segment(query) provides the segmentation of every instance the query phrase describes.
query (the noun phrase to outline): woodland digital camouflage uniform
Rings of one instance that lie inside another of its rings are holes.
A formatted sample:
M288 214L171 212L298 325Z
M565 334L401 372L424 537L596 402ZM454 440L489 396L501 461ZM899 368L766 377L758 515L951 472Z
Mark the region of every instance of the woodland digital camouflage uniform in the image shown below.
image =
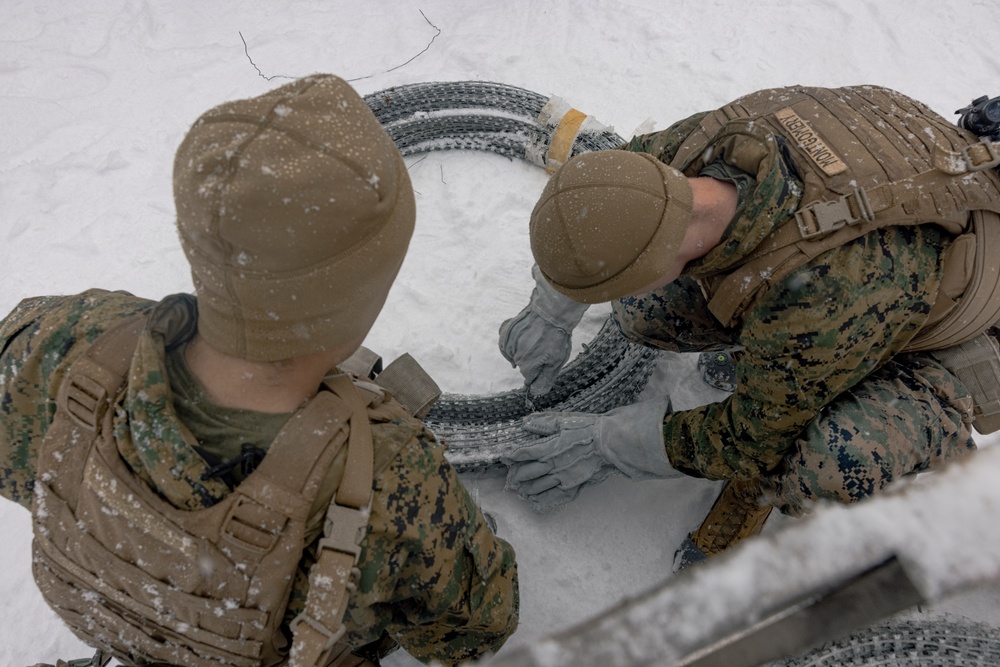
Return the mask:
M375 660L399 643L417 658L456 663L499 648L516 627L518 603L517 575L512 547L492 534L477 507L443 456L444 449L418 420L382 417L370 411L375 449L375 490L368 533L362 543L359 587L351 595L345 617L346 640L355 647L368 646L356 653ZM3 390L0 417L0 494L31 509L38 446L54 412L56 393L66 367L110 325L157 304L125 294L92 290L73 297L43 297L25 300L0 325L0 386ZM210 506L231 491L225 482L208 474L208 463L195 451L189 431L172 415L170 385L165 368L165 346L177 345L147 330L141 337L132 362L128 386L116 400L115 436L120 452L135 473L177 507L193 510ZM302 610L325 508L314 508L307 542L285 618L286 623Z
M894 480L975 448L971 435L971 400L968 390L929 355L899 354L926 320L941 280L940 256L952 238L936 225L884 228L819 256L772 287L748 309L738 327L724 328L710 313L698 278L726 272L798 208L803 188L799 178L785 160L780 158L760 181L718 160L700 173L733 181L739 190L738 210L720 245L703 258L687 265L681 279L651 294L623 299L614 304L614 316L625 334L636 341L674 351L688 352L737 348L736 391L723 401L665 416L664 435L669 458L676 470L711 479L763 479L765 496L786 513L799 513L807 501L819 498L852 501L869 495ZM705 114L697 114L663 131L634 138L625 149L650 153L667 163Z

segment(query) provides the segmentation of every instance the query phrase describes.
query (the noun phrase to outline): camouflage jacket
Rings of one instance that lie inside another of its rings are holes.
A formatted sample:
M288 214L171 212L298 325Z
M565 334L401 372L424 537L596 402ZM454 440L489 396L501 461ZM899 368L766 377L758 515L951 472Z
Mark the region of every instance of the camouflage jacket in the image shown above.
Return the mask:
M454 664L498 649L517 626L518 594L515 557L511 546L493 535L476 505L444 457L444 447L415 419L371 419L377 468L381 451L382 471L376 475L371 516L358 566L362 574L357 590L351 594L345 617L345 640L374 662L398 644L419 659ZM54 413L56 396L65 370L104 330L124 318L150 309L157 304L126 294L92 290L76 296L35 298L23 301L0 325L0 494L31 509L38 447ZM209 464L196 452L192 436L167 405L172 398L165 366L164 340L146 331L139 338L126 389L116 398L115 437L120 454L136 474L177 508L194 509L210 506L231 491L224 482L205 474ZM286 623L301 611L308 588L308 568L313 561L323 519L321 507L307 539L285 618Z
M721 402L666 415L664 426L666 449L673 466L687 474L714 479L753 478L773 472L791 450L802 431L834 398L847 391L904 348L927 320L941 281L941 256L953 238L936 225L882 228L820 255L775 284L752 303L738 323L725 328L709 313L703 280L729 273L760 241L795 213L802 196L803 184L789 161L781 156L765 173L751 174L719 161L709 166L708 176L731 178L739 187L738 208L719 245L704 257L687 265L681 279L651 294L623 299L613 305L616 318L626 336L643 343L682 352L742 347L736 370L737 389ZM633 138L624 149L649 153L668 163L706 114L701 112L662 131Z

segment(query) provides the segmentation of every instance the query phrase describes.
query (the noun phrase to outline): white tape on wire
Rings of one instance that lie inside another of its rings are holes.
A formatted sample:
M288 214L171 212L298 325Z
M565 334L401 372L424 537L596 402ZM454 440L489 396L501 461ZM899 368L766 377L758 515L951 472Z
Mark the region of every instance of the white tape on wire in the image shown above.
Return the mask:
M590 133L613 132L612 128L601 123L592 117L574 108L561 98L553 96L543 106L538 115L537 122L545 129L551 128L550 139L547 145L540 143L529 144L525 149L527 159L545 168L551 174L570 158L575 142L581 134Z

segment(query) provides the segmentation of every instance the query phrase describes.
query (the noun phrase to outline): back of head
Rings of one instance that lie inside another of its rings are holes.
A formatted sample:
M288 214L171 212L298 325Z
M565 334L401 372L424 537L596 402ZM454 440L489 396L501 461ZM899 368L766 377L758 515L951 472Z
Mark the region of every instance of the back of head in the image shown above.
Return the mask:
M619 150L577 154L552 175L531 214L530 237L534 258L546 280L558 291L581 303L601 303L633 294L660 279L673 265L691 217L693 195L690 184L681 173L650 155Z
M416 217L413 192L402 156L363 100L346 82L330 74L306 77L257 97L225 103L201 115L177 150L173 177L179 236L189 262L198 298L199 332L211 346L231 356L257 361L275 361L360 344L378 315L406 253Z

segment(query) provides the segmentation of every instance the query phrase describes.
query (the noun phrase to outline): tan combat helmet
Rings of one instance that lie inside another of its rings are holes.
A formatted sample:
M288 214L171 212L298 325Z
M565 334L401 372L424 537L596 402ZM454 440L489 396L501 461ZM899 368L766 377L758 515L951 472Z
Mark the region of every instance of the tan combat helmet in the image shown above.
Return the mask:
M254 98L225 103L202 114L179 147L174 164L174 190L180 239L188 259L198 298L199 332L212 347L233 356L256 361L275 361L362 342L382 307L407 250L415 219L413 191L401 155L363 100L345 81L332 75L314 75Z
M650 155L619 150L579 154L565 163L549 180L531 214L530 238L533 255L543 275L556 290L581 303L600 303L627 296L655 282L671 268L691 218L692 204L691 186L681 173Z

